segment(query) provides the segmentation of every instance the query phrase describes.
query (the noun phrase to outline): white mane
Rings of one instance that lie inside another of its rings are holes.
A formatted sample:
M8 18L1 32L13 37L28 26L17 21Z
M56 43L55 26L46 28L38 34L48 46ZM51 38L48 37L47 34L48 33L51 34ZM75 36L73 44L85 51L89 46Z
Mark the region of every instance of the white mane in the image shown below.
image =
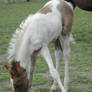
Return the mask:
M18 27L13 35L13 39L12 37L10 44L9 42L8 55L9 62L13 61L15 59L16 51L19 47L19 43L20 39L25 31L26 31L27 26L30 24L31 20L31 19L33 15L31 15L33 14L29 15L27 19L22 22L19 27L19 29ZM18 44L18 48L17 46Z

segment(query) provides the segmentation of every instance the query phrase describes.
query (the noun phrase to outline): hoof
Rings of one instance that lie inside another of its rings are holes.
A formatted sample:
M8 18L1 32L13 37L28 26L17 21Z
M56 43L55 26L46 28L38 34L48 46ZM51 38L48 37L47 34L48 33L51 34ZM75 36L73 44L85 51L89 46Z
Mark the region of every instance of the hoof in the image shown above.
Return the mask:
M52 85L51 90L51 92L56 91L57 87L54 85Z

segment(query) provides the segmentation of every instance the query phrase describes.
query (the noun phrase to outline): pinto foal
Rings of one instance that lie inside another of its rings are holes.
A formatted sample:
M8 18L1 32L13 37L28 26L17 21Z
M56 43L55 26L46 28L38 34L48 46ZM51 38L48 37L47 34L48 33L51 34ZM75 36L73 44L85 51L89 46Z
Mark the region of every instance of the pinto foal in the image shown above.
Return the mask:
M21 27L17 29L15 35L14 33L13 38L11 41L9 49L9 64L5 66L8 70L8 71L11 76L12 82L13 82L14 92L28 92L28 85L30 85L31 87L32 81L33 73L36 61L36 56L37 58L38 53L43 57L48 65L49 69L51 75L54 80L54 82L51 88L51 90L56 90L56 85L58 84L62 92L67 92L69 83L68 64L68 63L70 56L70 45L71 33L73 18L73 8L71 4L63 0L52 0L48 2L47 2L44 7L39 10L35 15L31 15L25 20L26 21L19 26ZM65 70L64 87L61 81L59 73L60 71L60 66L61 58L62 54L63 54L65 62ZM56 66L56 70L55 68L47 45L53 42L55 47ZM61 35L64 40L64 44L63 48L61 47L60 38Z

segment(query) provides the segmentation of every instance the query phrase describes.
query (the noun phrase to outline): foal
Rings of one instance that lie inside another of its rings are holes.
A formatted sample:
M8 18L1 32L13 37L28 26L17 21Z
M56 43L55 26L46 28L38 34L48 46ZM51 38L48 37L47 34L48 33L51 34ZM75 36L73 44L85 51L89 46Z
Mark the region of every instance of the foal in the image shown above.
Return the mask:
M49 69L51 75L54 80L54 82L51 88L51 90L56 90L56 85L58 84L62 92L67 92L68 88L69 79L68 68L68 63L70 56L70 47L69 42L70 44L71 31L73 19L73 9L71 4L63 0L52 0L48 2L47 2L44 7L39 10L35 15L31 15L25 20L26 21L19 26L21 27L17 29L15 34L14 35L12 40L11 41L9 49L9 64L5 66L8 70L8 71L11 76L12 82L13 82L14 92L28 92L28 85L30 85L31 87L32 81L33 73L36 61L36 56L37 58L38 53L43 57L48 65ZM60 69L60 65L62 53L64 55L65 65L65 70L64 87L61 81L59 73ZM56 70L55 68L47 45L53 42L55 47L56 66ZM60 38L61 35L64 40L64 44L63 48L61 47Z

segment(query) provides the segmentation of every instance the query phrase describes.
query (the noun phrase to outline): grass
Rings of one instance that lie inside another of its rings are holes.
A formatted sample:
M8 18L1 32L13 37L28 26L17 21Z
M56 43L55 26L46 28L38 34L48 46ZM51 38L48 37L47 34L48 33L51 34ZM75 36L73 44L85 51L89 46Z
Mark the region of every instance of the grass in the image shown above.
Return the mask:
M32 85L35 86L39 85L37 86L42 85L50 81L51 81L51 79L46 77L44 77L40 75L35 74L33 78L33 82Z
M38 88L37 92L49 92L51 90L48 88Z
M0 92L7 92L8 91L9 92L11 90L12 91L14 90L10 87L6 86L0 86Z
M71 88L73 89L69 89L69 92L87 92L86 88Z
M91 12L89 12L83 11L77 8L76 9L74 13L74 22L72 30L73 35L76 41L76 44L74 45L71 44L72 52L71 59L69 63L70 65L70 78L71 80L69 92L92 92L92 17L91 19L92 15ZM22 21L31 13L34 13L42 7L48 0L31 0L28 4L27 2L23 3L20 2L22 1L17 0L17 2L13 4L8 4L8 5L3 2L3 0L0 0L0 55L2 55L6 53L8 45L12 36L12 34L21 22ZM44 60L40 57L37 60L37 62L34 75L33 84L33 89L37 91L35 92L49 92L50 90L50 86L52 82L52 80L50 77L44 76L45 73L46 75L49 70L48 71L48 67ZM7 92L9 89L9 92L13 90L12 89L9 85L5 86L3 86L1 81L9 79L9 76L7 71L4 67L4 66L2 65L7 64L7 60L4 56L3 63L0 59L0 92ZM64 77L64 62L62 62L61 77ZM54 50L53 45L49 45L50 49L52 51ZM55 59L53 56L53 61L55 61ZM60 90L55 91L58 92L60 92ZM40 74L41 72L41 76Z
M46 72L44 71L48 70L48 67L44 60L42 58L38 58L35 71L37 73L42 72ZM40 65L40 66L39 67L39 65Z

